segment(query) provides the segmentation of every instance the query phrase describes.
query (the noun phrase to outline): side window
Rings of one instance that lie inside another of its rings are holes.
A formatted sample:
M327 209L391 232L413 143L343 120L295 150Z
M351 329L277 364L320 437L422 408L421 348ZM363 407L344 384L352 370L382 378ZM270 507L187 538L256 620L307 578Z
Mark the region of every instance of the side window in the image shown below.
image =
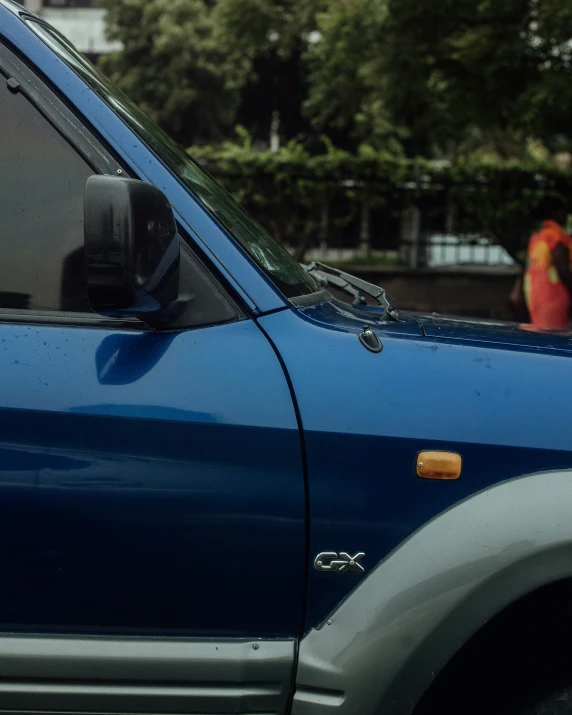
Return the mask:
M87 299L83 251L83 226L84 190L87 178L95 172L73 148L23 95L9 90L4 79L0 75L0 309L50 311L91 312Z

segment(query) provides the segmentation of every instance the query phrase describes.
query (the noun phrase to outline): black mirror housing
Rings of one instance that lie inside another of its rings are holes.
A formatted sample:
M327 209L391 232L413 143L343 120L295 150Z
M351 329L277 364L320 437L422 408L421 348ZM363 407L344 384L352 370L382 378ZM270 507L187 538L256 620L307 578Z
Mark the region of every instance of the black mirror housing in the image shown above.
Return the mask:
M156 327L168 320L177 302L179 289L180 249L176 223L169 201L161 191L152 185L134 179L99 175L88 178L85 193L85 237L86 271L89 302L95 311L106 316L121 317L136 317Z

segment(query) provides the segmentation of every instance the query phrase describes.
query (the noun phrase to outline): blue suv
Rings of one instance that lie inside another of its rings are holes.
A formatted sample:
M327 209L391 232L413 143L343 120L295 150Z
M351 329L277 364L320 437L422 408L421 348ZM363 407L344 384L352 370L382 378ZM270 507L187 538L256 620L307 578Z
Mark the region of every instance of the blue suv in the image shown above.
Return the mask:
M0 2L0 711L14 713L293 713L297 715L404 715L410 713L485 713L570 712L567 646L572 629L572 450L570 334L529 332L516 326L402 314L382 291L318 265L317 278L294 262L214 181L46 23L9 0ZM331 297L328 280L368 293L379 306L352 306Z

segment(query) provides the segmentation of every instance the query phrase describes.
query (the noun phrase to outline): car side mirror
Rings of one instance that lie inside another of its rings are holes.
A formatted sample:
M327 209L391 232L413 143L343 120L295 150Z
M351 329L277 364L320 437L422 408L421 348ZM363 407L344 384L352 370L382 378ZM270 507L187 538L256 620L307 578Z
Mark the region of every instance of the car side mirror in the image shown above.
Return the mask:
M162 327L171 317L179 295L180 249L176 223L170 203L164 194L152 185L133 179L98 175L88 178L85 191L85 245L87 285L89 301L95 311L106 316L121 317L136 317L155 327Z

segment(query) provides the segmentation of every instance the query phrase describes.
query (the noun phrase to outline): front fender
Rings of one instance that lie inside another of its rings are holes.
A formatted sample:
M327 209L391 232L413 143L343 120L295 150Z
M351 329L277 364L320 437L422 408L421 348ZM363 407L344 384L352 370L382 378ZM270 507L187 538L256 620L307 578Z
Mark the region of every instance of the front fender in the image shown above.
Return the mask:
M318 715L329 712L339 715L408 715L442 667L481 626L512 602L542 586L572 575L572 469L534 474L504 482L473 495L429 521L391 553L367 576L321 627L310 631L300 643L297 687L293 705L293 715Z

